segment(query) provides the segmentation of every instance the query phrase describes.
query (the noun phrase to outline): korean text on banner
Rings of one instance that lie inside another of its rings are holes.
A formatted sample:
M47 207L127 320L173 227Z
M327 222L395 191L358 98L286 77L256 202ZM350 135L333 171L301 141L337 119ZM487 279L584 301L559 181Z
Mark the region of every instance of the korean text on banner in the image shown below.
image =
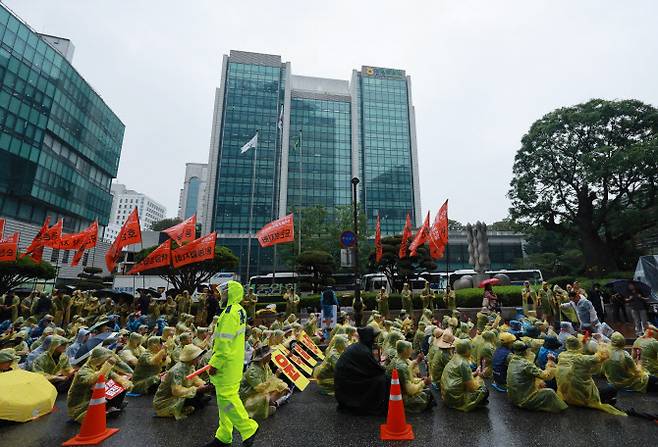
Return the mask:
M275 349L272 354L272 360L288 379L292 381L299 390L302 391L309 385L309 381L288 359L279 349Z
M214 232L193 241L188 244L178 248L172 251L172 259L174 268L178 268L189 264L203 261L213 259L215 254L216 233Z
M268 247L277 244L293 242L294 240L294 221L293 214L290 214L282 218L271 222L267 224L256 234L261 247Z

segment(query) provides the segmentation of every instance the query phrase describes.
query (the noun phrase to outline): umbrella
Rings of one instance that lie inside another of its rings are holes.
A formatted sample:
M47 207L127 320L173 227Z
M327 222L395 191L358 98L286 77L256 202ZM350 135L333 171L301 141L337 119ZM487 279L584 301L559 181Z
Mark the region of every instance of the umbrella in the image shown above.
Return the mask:
M491 278L482 281L479 286L480 288L484 288L485 286L491 284L493 287L493 285L497 285L500 283L500 279L498 278Z
M100 289L95 291L94 294L95 295L99 297L113 297L117 294L116 293L113 289L109 288L103 288L105 289Z
M613 290L623 296L627 297L629 296L629 292L628 288L630 284L634 284L636 287L644 296L649 297L651 296L651 288L646 284L642 282L633 280L616 280L608 283L604 286L614 289Z
M151 295L155 297L155 296L159 296L160 294L158 291L152 288L137 288L136 290L142 295L150 294Z
M35 419L52 411L57 397L57 390L43 375L22 370L15 370L0 374L0 419L17 422L26 422Z

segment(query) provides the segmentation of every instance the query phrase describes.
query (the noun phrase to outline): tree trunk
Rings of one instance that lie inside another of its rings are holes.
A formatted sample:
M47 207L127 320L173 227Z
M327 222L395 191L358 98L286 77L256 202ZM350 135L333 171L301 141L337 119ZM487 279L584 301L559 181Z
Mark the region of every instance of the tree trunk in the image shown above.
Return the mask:
M591 225L585 225L580 227L581 242L586 265L586 275L591 277L600 276L606 273L619 270L614 256L610 247L601 238Z

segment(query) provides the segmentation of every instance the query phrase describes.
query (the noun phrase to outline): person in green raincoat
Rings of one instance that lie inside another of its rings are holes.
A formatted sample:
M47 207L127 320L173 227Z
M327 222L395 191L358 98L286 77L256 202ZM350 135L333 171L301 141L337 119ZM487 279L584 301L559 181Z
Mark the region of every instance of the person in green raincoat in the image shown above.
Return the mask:
M420 296L422 305L422 309L432 309L432 302L433 294L430 288L430 283L426 280L425 283L424 287L421 291Z
M185 346L192 344L193 338L191 333L186 332L179 336L179 343L171 354L172 362L177 362L180 360L180 356Z
M521 292L523 313L527 316L529 310L536 310L535 304L537 300L537 296L534 290L532 290L529 281L525 281Z
M129 336L127 345L118 353L119 357L125 362L133 369L137 366L139 358L147 351L142 345L143 341L143 336L136 332L132 332Z
M475 360L481 371L480 376L485 379L490 379L493 374L493 356L496 349L496 336L494 332L486 329L481 335L482 337L482 342L478 347L477 351L475 354Z
M297 314L299 310L300 297L295 292L292 287L289 287L283 297L286 304L286 308L285 312L287 317L293 314Z
M651 375L658 376L658 330L655 326L651 326L645 330L648 336L640 345L640 355L642 367ZM643 338L641 337L637 339Z
M189 379L185 378L194 372L204 351L193 344L188 344L181 352L179 361L171 368L167 372L158 387L153 400L153 406L158 417L173 417L177 420L184 419L196 409L203 407L210 400L203 395L211 388L198 376Z
M444 369L441 378L441 395L445 404L451 408L466 412L473 410L488 403L488 398L489 392L485 384L479 376L479 369L473 373L470 366L470 358L471 352L470 341L466 339L458 339L455 343L455 353Z
M241 304L246 311L248 318L255 318L256 312L256 306L258 302L258 296L254 292L254 288L249 286L248 291L243 300Z
M540 312L541 317L545 319L552 324L554 319L554 315L558 312L558 307L556 306L555 297L552 291L548 282L544 281L542 285L537 294L538 300L538 312Z
M626 342L625 338L620 332L614 332L611 336L611 348L610 357L602 364L602 370L609 383L619 390L630 390L643 393L646 393L650 378L649 373L633 360L629 353L624 350Z
M389 317L389 297L386 291L385 287L382 287L376 296L376 300L378 307L378 312L383 318L388 319Z
M348 338L344 335L337 335L332 339L333 347L325 356L325 358L322 363L315 368L313 376L317 381L321 394L330 396L334 396L334 375L336 363L347 347L348 343Z
M431 403L431 396L429 392L426 388L432 381L428 378L423 379L418 376L418 363L423 360L421 353L415 361L409 359L413 351L412 344L402 339L396 343L396 355L389 364L386 371L389 376L392 375L392 370L397 369L401 385L403 401L407 412L414 413L419 413L428 409Z
M402 302L402 307L408 315L413 315L413 294L409 287L409 283L404 283L403 288L401 292Z
M68 339L58 335L53 335L48 350L39 355L32 364L32 371L41 374L45 377L60 391L65 390L68 386L73 375L74 370L69 361L68 356L64 353L68 344Z
M156 391L160 380L160 375L164 367L168 364L170 360L167 355L167 350L163 345L160 336L152 336L148 338L146 350L139 358L137 365L134 370L133 380L134 386L134 392L140 394L150 394Z
M250 418L261 419L265 419L274 414L276 410L276 401L290 392L289 388L287 384L278 378L279 370L274 375L269 365L271 358L271 351L269 347L263 346L255 351L250 364L243 376L240 385L239 395Z
M446 285L446 289L443 293L442 298L444 302L447 309L451 312L455 311L457 307L456 306L456 292L452 289L450 285Z
M551 380L554 376L556 367L553 360L550 356L544 371L526 359L525 352L528 347L524 342L517 340L512 345L513 352L507 369L507 393L513 404L521 408L537 411L558 412L565 410L568 406L563 400L559 398L555 391L549 388L544 388L544 380Z
M404 335L399 331L397 330L393 330L388 333L384 339L382 346L382 356L388 365L397 354L396 347L398 341L405 339Z
M427 323L422 320L418 322L417 329L414 335L412 344L413 350L417 352L421 350L421 345L425 336L425 331L427 327Z
M558 390L558 396L569 405L593 408L601 410L613 415L626 416L624 412L607 403L602 403L599 390L591 375L599 371L603 362L610 356L607 350L599 350L593 355L582 354L582 343L578 338L571 336L566 339L567 351L560 354L558 360L558 369L556 375ZM612 397L606 396L606 400L613 401Z
M433 342L439 350L430 358L429 368L430 376L434 385L440 389L441 385L441 379L443 371L453 355L455 338L453 334L447 331L443 331L439 339L435 338Z
M106 380L112 379L126 390L112 399L107 401L106 406L106 412L110 413L120 411L123 407L122 401L126 391L132 390L132 384L126 376L115 372L116 359L114 353L106 348L98 346L92 350L90 357L85 363L75 374L67 396L67 411L69 418L77 422L82 422L86 413L92 395L93 387L98 381L99 378L102 374Z
M564 320L565 319L573 323L578 323L578 319L576 311L573 306L565 307L561 307L561 305L569 302L568 292L561 288L556 284L553 289L553 293L556 310L556 315L559 310L561 313L563 318L560 319Z
M424 322L427 326L428 325L432 324L433 311L430 309L424 309L419 320L420 322Z

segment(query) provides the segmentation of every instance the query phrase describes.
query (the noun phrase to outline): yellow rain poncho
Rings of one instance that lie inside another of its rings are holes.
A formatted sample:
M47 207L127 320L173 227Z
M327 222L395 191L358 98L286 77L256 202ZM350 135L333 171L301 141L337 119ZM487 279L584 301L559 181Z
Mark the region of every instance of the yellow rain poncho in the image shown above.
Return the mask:
M417 376L417 366L415 362L408 359L406 355L410 354L412 347L409 342L402 340L397 342L396 348L397 354L391 361L386 370L388 375L392 375L393 369L397 369L402 389L402 396L406 411L413 413L419 413L427 409L430 402L430 396L429 392L425 390L425 386L423 380Z
M333 344L333 348L326 354L323 362L315 368L314 375L320 388L320 393L325 395L334 396L334 375L336 363L346 348L348 343L348 338L344 335L338 335L332 339Z
M149 389L160 382L160 374L163 368L166 364L167 356L167 352L164 347L157 352L154 352L154 348L161 345L161 337L153 336L148 339L147 346L147 350L139 358L137 365L134 370L133 380L135 393L144 394L148 393Z
M401 292L402 302L402 307L409 315L413 315L413 296L412 292L409 288L409 284L405 283Z
M649 379L649 374L638 365L624 349L625 343L625 338L620 332L614 332L611 337L612 346L609 358L603 363L602 370L609 383L618 389L624 389L636 391L643 393L646 392Z
M495 343L496 339L496 334L492 331L484 331L481 336L482 338L482 343L478 345L477 350L475 353L475 359L478 366L481 367L481 377L486 378L492 378L492 362L494 353L496 349Z
M555 391L549 388L541 388L542 380L549 380L554 377L555 367L553 363L549 362L546 369L542 370L527 359L524 354L526 347L524 343L520 341L516 341L513 345L514 352L509 363L507 373L507 385L508 395L513 404L519 407L530 410L552 412L559 412L564 410L568 407L566 403L558 397Z
M59 376L66 376L72 373L73 369L70 364L68 356L63 352L59 353L59 358L55 358L55 352L59 347L67 344L68 340L63 337L56 335L52 336L50 345L48 350L37 357L32 364L32 368L33 372L43 374L49 381Z
M265 419L271 415L270 401L272 394L276 398L289 390L287 384L273 374L269 365L258 362L252 362L245 372L244 376L240 385L239 395L250 418Z
M121 359L133 368L136 367L140 356L146 352L146 349L142 346L143 338L138 332L134 332L130 334L127 346L124 347L118 354Z
M455 344L456 352L450 360L443 371L441 378L441 395L444 402L448 407L467 412L475 409L479 406L486 404L488 393L486 386L479 377L474 377L470 367L470 344L468 340L462 339L458 339Z
M649 374L654 375L658 375L658 339L652 338L643 343L641 347L641 360L642 366Z
M193 407L184 408L186 399L195 397L197 393L197 388L204 384L203 380L197 376L189 380L185 377L194 372L195 368L193 361L204 352L203 350L195 346L190 346L183 352L183 361L177 363L166 373L157 390L153 400L153 404L157 417L169 417L173 416L176 420L184 419L189 412L193 411Z

